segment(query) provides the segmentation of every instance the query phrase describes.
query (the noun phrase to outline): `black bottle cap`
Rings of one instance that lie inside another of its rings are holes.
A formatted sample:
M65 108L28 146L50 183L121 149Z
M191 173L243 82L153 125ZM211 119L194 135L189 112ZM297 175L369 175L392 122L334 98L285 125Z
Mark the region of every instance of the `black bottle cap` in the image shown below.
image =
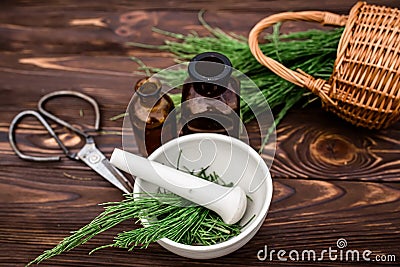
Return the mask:
M193 58L189 64L188 69L189 75L194 82L201 82L214 83L220 85L225 85L229 79L232 72L232 65L230 61L227 57L222 54L215 52L206 52L197 55Z

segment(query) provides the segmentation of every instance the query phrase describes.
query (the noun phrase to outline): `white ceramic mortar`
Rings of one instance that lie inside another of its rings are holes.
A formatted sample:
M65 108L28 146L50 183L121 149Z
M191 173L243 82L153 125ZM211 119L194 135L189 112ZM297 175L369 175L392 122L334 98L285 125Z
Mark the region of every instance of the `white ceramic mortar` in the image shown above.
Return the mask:
M161 246L174 253L184 257L196 259L207 259L219 257L226 255L238 249L247 243L256 233L262 225L266 217L271 201L273 189L271 177L267 166L259 154L249 146L243 142L237 139L223 135L204 133L199 134L193 134L177 138L165 144L152 153L149 157L150 160L156 161L172 167L176 167L180 151L182 151L179 167L182 169L187 168L190 170L198 170L205 167L210 166L207 170L208 174L214 171L227 183L231 182L241 187L251 199L247 201L247 206L246 211L240 223L244 226L251 218L251 221L244 227L239 235L219 244L207 246L198 246L181 244L165 238L158 241ZM134 193L155 193L160 191L159 187L143 180L138 177L135 182ZM142 219L142 223L145 225L149 223L146 219Z

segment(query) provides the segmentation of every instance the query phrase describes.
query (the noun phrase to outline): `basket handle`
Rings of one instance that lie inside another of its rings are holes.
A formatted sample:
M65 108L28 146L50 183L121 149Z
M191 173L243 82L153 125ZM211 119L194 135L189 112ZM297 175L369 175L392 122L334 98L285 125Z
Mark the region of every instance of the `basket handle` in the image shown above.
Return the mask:
M265 29L279 22L292 21L303 21L318 22L324 25L343 26L346 24L348 16L335 14L334 13L318 11L304 11L300 12L286 12L272 15L263 19L256 24L250 32L248 41L250 49L255 58L263 65L267 67L276 74L286 80L301 87L307 88L320 97L324 103L328 102L336 107L336 103L329 96L329 92L331 87L324 79L315 78L299 69L294 71L286 67L285 66L269 57L265 56L259 47L258 38L261 32Z

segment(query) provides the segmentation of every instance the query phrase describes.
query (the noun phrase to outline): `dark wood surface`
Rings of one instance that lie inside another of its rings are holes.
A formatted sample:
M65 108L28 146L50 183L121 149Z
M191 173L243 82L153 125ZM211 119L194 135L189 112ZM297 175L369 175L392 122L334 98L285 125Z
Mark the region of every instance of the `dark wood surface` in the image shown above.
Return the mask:
M23 161L16 157L9 144L7 134L10 121L22 109L35 109L39 98L47 92L64 89L74 89L91 95L100 103L102 115L101 126L105 133L95 135L98 146L108 157L114 147L121 147L121 120L109 121L110 117L124 112L132 93L132 84L140 77L131 73L139 68L128 56L135 55L151 66L165 67L174 63L169 53L126 47L126 41L161 44L163 38L150 30L152 26L183 33L195 30L202 34L207 34L199 25L196 14L201 9L207 9L206 20L213 26L245 35L258 20L276 12L317 9L347 14L354 1L314 1L310 0L274 1L210 1L188 2L168 1L164 3L153 1L4 1L0 3L0 239L0 266L22 266L47 249L51 248L72 231L88 222L102 210L98 203L122 200L121 193L83 164L63 158L59 163L35 163ZM45 262L43 266L198 266L264 265L269 264L293 265L297 262L262 262L257 260L256 253L266 245L274 249L296 250L335 248L337 239L346 238L349 249L370 250L377 254L394 254L400 262L400 123L379 132L358 129L321 110L317 104L303 109L295 109L286 117L277 130L278 141L276 157L271 170L274 178L274 195L268 216L259 232L246 246L227 256L211 260L191 260L176 256L154 243L148 249L131 252L115 249L104 249L88 257L88 252L97 245L109 243L116 232L132 226L126 224L95 238L83 246ZM55 143L34 119L26 119L21 123L18 138L21 149L35 153L59 153ZM73 121L91 124L93 116L88 106L83 106L84 116L80 116L81 103L70 98L62 102L55 103L53 109ZM60 128L56 130L69 147L80 148L81 140ZM358 265L354 262L326 261L322 262L301 262L305 265ZM287 23L285 31L303 30L305 24ZM373 2L398 8L398 0L381 0Z

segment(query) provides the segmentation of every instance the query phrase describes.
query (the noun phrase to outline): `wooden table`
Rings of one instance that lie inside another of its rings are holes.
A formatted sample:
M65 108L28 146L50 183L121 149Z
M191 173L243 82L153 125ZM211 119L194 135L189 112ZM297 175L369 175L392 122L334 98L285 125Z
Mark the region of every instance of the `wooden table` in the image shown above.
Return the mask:
M129 58L132 54L151 66L166 67L174 63L169 53L127 47L124 42L132 41L153 44L162 44L162 36L151 31L152 26L175 32L187 33L193 29L203 35L207 32L199 25L196 14L201 9L208 9L205 17L208 22L225 30L245 35L257 21L270 14L291 10L324 10L346 14L355 1L316 1L308 0L276 1L208 1L181 3L170 1L163 3L140 1L87 1L67 0L44 3L33 1L2 1L0 5L0 80L0 266L22 266L47 249L51 248L72 231L87 223L102 210L98 203L122 200L121 193L83 164L65 158L55 163L36 163L19 160L11 149L7 135L10 121L22 109L35 109L39 98L46 93L63 89L72 89L89 94L100 103L102 115L101 125L104 132L96 134L96 143L108 157L113 148L122 146L120 133L122 120L110 121L110 117L124 112L132 93L132 84L140 77L131 73L139 67ZM116 232L126 229L127 223L95 238L83 246L45 262L43 266L198 266L263 265L270 264L293 265L298 262L281 262L274 254L274 261L259 261L256 253L267 245L269 249L299 250L312 249L319 251L330 248L337 249L338 238L346 238L348 250L371 250L374 254L396 255L398 265L400 258L400 159L400 123L379 132L358 129L325 112L317 104L303 109L292 110L277 129L278 140L276 157L271 170L274 182L274 195L268 216L259 232L246 246L227 256L211 260L191 260L176 256L154 243L148 249L131 252L117 249L104 249L90 256L86 254L97 245L109 243ZM21 149L33 153L44 151L55 154L60 153L55 143L34 119L25 119L18 130L18 139ZM90 123L94 116L87 105L80 112L81 102L68 100L57 102L53 108L72 121ZM79 148L83 141L59 127L60 136L71 148ZM325 260L325 262L301 262L310 265L339 265L356 263ZM397 0L381 0L373 2L398 8ZM293 31L303 29L302 24L290 23L286 29Z

